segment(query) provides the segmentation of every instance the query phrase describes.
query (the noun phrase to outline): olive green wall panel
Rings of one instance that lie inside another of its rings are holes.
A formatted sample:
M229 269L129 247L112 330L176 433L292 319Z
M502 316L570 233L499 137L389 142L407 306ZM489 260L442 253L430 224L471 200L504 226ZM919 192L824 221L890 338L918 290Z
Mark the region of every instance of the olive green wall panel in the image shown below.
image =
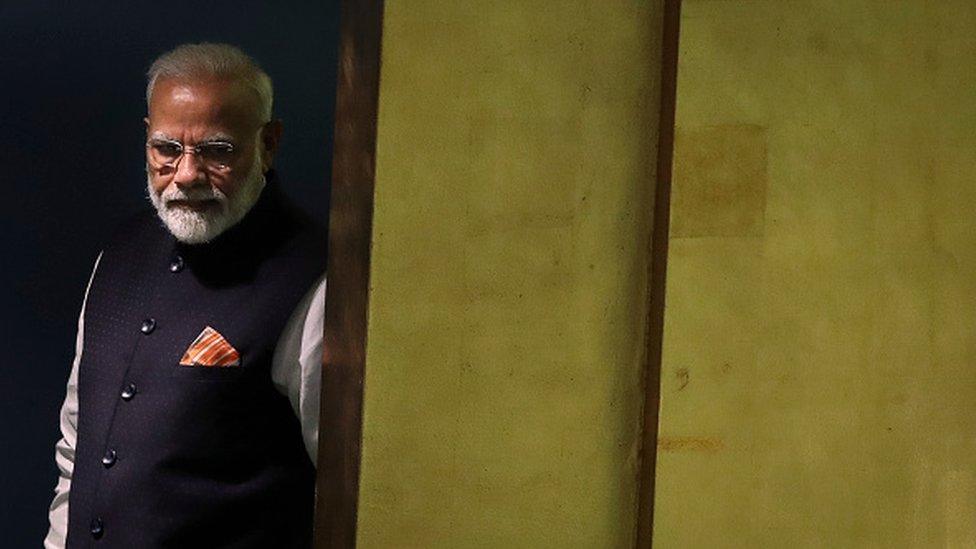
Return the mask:
M976 536L976 160L976 1L796 0L684 1L682 13L670 254L668 268L655 524L655 547L972 547Z
M659 2L419 1L386 3L384 20L358 536L359 547L630 547L634 544L648 261L658 109L660 15Z

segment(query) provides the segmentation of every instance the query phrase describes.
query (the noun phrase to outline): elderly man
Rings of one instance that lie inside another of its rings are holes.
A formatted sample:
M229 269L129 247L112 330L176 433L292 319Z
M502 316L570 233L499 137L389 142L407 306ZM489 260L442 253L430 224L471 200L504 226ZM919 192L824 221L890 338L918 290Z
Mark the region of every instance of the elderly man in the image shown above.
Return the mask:
M325 242L323 232L285 201L271 168L283 129L272 117L272 88L270 78L241 50L221 44L183 45L157 59L149 69L146 155L149 197L154 207L124 223L97 258L79 320L76 353L61 414L62 439L56 444L56 458L61 474L51 507L46 547L306 547L310 545L316 452L324 296Z

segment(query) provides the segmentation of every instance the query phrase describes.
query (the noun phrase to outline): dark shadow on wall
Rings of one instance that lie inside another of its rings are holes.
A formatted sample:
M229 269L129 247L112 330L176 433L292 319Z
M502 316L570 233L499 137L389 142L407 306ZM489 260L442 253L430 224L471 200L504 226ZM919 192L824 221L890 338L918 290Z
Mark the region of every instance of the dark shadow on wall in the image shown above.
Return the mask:
M336 66L337 0L277 3L239 0L202 3L180 2L0 2L0 192L2 239L2 353L6 358L0 383L0 476L0 531L4 532L3 547L38 547L47 529L47 509L57 477L52 451L58 436L58 414L73 353L77 316L92 263L116 222L145 205L144 138L144 73L153 57L183 42L220 41L236 44L258 60L275 81L275 114L285 122L285 136L276 166L286 192L322 221L327 222Z

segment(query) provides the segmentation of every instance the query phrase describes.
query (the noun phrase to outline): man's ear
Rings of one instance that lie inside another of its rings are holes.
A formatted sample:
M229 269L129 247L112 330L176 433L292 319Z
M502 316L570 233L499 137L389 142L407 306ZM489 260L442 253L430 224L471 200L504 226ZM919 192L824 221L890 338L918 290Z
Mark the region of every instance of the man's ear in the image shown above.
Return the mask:
M262 129L262 148L261 153L262 157L263 169L265 171L269 170L273 164L273 160L278 150L283 132L283 122L279 119L275 119L267 123Z

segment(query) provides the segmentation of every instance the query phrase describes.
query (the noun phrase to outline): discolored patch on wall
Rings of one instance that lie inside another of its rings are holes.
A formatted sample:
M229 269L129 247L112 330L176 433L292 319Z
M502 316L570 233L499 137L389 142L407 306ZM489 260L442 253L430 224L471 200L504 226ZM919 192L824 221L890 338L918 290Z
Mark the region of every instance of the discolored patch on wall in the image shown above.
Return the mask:
M658 447L659 451L672 452L687 451L698 452L713 453L723 449L724 445L721 439L714 437L688 436L661 436L658 440Z
M671 202L671 238L716 236L721 237L757 237L763 235L767 182L766 129L758 125L741 124L690 128L676 128L674 155L673 184Z

